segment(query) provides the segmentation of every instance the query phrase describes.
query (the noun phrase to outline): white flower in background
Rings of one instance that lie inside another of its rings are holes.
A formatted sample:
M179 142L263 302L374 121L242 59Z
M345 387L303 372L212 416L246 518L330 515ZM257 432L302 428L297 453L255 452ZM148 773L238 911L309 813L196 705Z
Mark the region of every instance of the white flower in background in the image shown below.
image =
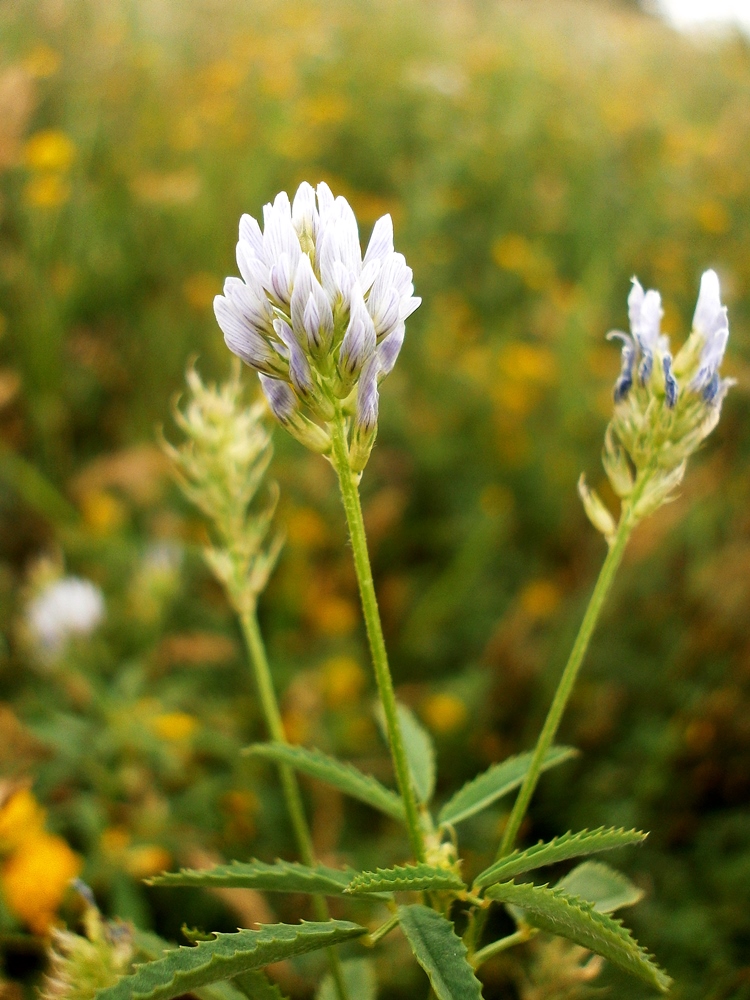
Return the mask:
M610 483L636 520L650 513L672 498L684 475L687 460L718 424L723 400L735 380L720 377L720 369L729 336L727 308L721 304L718 275L711 269L703 273L691 334L673 360L668 337L661 332L662 311L660 294L653 290L645 291L635 277L627 302L631 335L614 330L607 338L623 341L621 370L614 389L615 413L606 433L603 461ZM611 540L616 530L616 523L600 498L586 486L582 476L579 488L588 516L597 529Z
M348 202L323 183L314 188L303 182L291 203L285 191L264 208L264 229L250 215L242 215L236 259L242 278L227 277L223 295L215 297L215 313L229 349L259 373L264 393L276 418L307 446L324 453L331 446L328 433L301 412L303 405L322 422L332 419L336 402L343 401L354 415L354 439L366 437L372 443L377 423L378 383L393 369L404 339L405 321L422 301L413 295L412 272L402 255L394 251L392 221L388 214L377 220L363 257L356 218Z
M67 639L74 635L89 635L102 621L105 611L104 598L100 589L91 581L69 575L49 584L31 600L27 608L26 617L32 636L43 651L49 653L58 653Z

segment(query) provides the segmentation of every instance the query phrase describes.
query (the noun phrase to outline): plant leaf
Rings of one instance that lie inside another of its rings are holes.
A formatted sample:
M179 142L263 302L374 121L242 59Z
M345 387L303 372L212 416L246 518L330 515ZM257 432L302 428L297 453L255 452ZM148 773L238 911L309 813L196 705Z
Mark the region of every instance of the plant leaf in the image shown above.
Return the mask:
M466 958L467 953L464 944L456 934L452 923L436 911L419 904L399 907L399 922L417 961L427 974L438 1000L481 1000L481 986Z
M334 945L365 933L365 928L347 921L332 920L327 922L314 922L295 925L279 924L262 926L259 930L243 930L229 934L217 934L214 940L201 943L194 947L182 947L169 951L160 959L137 967L134 973L121 979L116 985L96 992L96 1000L172 1000L199 987L218 982L290 957Z
M597 852L640 843L646 838L646 834L639 831L608 828L601 827L592 831L582 831L575 834L569 832L548 842L541 842L525 850L516 850L481 872L474 881L474 887L485 887L498 882L510 880L518 875L547 865ZM571 893L585 898L589 898L580 893Z
M440 824L455 824L486 808L503 796L519 787L523 781L532 757L532 753L524 753L509 758L491 767L466 784L443 805L438 816ZM570 747L554 746L546 753L541 769L545 771L566 761L577 755L578 751Z
M619 967L643 980L664 993L669 989L672 980L651 958L619 921L595 910L591 904L558 888L553 889L528 883L519 884L508 882L490 887L487 897L524 909L524 919L540 929L565 938L600 955Z
M635 905L645 894L625 876L602 862L586 861L574 868L559 881L556 886L571 895L577 896L592 904L598 912L608 913L622 907Z
M349 884L353 873L317 865L311 867L278 860L273 865L254 860L247 863L235 862L203 870L184 869L178 872L168 873L153 877L147 881L150 885L184 886L212 888L246 888L267 891L336 895L341 894Z
M234 978L231 984L249 1000L286 1000L278 986L270 982L265 973L259 970L251 970Z
M397 711L413 787L421 804L428 804L434 792L436 774L434 746L430 735L411 710L401 703L397 703ZM378 706L377 713L379 724L387 740L387 734L382 706Z
M342 962L342 970L348 996L353 1000L376 1000L377 990L377 983L374 965L371 959L365 958L358 958ZM316 995L315 1000L339 1000L339 996L332 976L329 972L322 981Z
M441 868L422 863L412 865L398 866L388 869L380 869L358 873L353 877L345 892L355 894L387 891L450 890L460 891L465 889L466 885L457 873L449 869Z
M260 743L248 747L243 753L289 766L309 776L330 784L347 794L400 821L404 820L404 811L400 796L388 789L370 775L366 775L348 763L342 762L319 751L281 743Z

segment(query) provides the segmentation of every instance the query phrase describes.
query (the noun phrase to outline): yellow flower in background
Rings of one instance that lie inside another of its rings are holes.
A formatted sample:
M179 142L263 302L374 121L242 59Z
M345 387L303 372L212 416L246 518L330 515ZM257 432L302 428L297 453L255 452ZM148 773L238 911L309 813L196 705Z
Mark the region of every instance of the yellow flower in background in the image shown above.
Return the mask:
M468 716L468 710L466 704L456 695L445 692L438 692L429 696L422 705L422 715L429 728L435 732L443 735L453 732L461 727L466 723Z
M322 687L328 705L332 708L339 708L357 701L361 695L366 683L366 676L361 666L352 657L340 656L329 659L322 667Z
M127 519L127 509L124 503L107 491L92 491L84 494L81 498L80 504L84 521L94 534L98 536L107 536L121 528Z
M125 866L128 872L137 879L141 879L158 874L168 869L172 862L172 857L169 851L159 845L151 844L134 846L127 851L125 857Z
M559 607L562 597L561 589L553 581L541 579L529 582L520 595L520 604L524 611L533 619L545 619L550 617Z
M39 831L22 842L4 864L1 874L3 892L8 908L36 934L44 934L49 930L70 880L78 875L82 866L82 860L69 846L64 839Z
M70 195L70 184L62 177L54 173L40 175L29 180L23 190L23 197L25 202L33 207L46 208L55 208L65 203Z
M76 156L76 147L64 131L51 129L38 132L29 138L24 149L24 161L29 168L35 171L56 171L62 173L68 172Z
M151 727L158 737L171 742L181 742L189 739L194 733L198 726L198 720L193 716L184 712L177 711L168 713L163 713L154 717L150 722Z
M59 70L61 59L60 54L44 43L39 43L32 48L23 60L23 67L30 76L37 79L45 79L54 75Z
M0 850L6 851L16 848L22 841L43 831L45 819L45 812L38 803L29 789L23 788L11 794L0 809Z

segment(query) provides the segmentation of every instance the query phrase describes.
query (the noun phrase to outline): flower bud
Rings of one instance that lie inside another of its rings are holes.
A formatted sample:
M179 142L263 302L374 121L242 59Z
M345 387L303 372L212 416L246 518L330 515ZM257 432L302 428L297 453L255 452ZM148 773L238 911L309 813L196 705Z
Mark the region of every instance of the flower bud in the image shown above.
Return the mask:
M608 542L613 538L617 527L613 517L597 493L589 488L585 481L585 475L581 474L578 483L578 491L588 518L596 529L605 536Z

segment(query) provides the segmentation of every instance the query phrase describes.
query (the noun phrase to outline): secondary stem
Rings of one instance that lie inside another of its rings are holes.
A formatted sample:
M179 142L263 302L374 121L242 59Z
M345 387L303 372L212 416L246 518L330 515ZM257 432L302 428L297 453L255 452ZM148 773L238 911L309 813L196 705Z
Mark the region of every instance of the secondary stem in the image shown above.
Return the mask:
M615 537L603 565L572 649L538 740L527 772L504 831L497 857L499 859L512 851L518 832L539 779L544 758L555 737L598 618L620 562L632 529L632 520L624 510Z
M358 489L358 477L350 470L344 416L338 411L330 425L333 445L331 459L338 477L353 550L353 556L372 659L385 719L386 731L398 785L404 804L408 831L412 849L417 860L425 861L425 848L416 799L412 785L397 709L396 701L376 598Z
M256 611L245 610L240 616L242 628L254 674L269 734L274 741L287 743L286 737ZM285 801L292 825L301 861L308 866L313 866L315 862L312 840L297 779L290 767L281 764L278 768ZM349 1000L340 960L334 949L326 949L330 971L340 1000ZM317 920L326 921L330 919L330 914L324 897L315 894L312 898L313 911Z
M479 967L491 958L505 950L527 941L534 935L535 930L525 927L501 939L495 941L478 951L471 958L471 964L475 969Z

